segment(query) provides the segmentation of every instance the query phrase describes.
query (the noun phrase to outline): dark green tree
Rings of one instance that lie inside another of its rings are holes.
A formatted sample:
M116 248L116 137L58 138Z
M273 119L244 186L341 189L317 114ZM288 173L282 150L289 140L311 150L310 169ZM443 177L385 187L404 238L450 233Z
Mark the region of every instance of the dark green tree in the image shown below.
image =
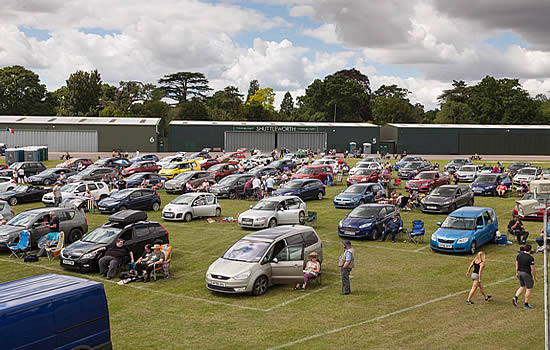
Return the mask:
M0 114L7 115L46 115L52 112L51 106L43 104L46 97L46 89L45 85L40 83L40 79L38 75L31 71L21 66L16 65L10 67L0 68Z
M164 90L165 96L176 101L179 103L183 103L195 98L204 99L208 91L212 90L208 85L209 82L206 78L203 73L197 72L180 72L166 75L158 81L158 82Z
M294 109L294 101L292 95L287 91L284 96L280 106L280 113L284 114L287 118L291 116Z
M474 115L472 110L468 104L450 100L443 104L441 110L437 114L435 120L436 123L451 124L472 123L474 119Z
M249 82L249 87L245 103L249 101L251 97L255 95L256 92L260 89L260 85L258 81L259 80L253 80Z
M71 74L66 82L67 92L67 109L74 115L81 115L92 116L98 114L98 108L102 91L102 83L100 73L96 70L90 72L78 71Z
M438 101L440 101L440 104L443 104L448 101L451 101L463 103L467 103L469 98L469 89L464 81L459 81L453 80L452 89L444 90L442 94L437 97Z
M373 98L371 98L372 115L375 123L381 125L388 123L416 123L421 122L424 112L424 107L420 104L412 105L407 97L410 91L404 88L401 88L396 85L382 85L379 89L374 92Z
M243 104L243 95L239 93L238 87L232 86L227 86L222 90L216 91L207 101L207 107L209 110L210 119L215 120L237 120L241 112L241 108Z

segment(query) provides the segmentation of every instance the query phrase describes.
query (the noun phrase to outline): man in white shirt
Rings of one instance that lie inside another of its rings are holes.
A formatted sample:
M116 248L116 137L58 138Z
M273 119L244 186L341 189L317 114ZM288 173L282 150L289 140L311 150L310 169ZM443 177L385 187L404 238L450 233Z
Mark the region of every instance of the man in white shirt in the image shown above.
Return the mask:
M267 192L270 196L271 195L274 189L275 181L273 177L271 176L269 177L268 177L266 181Z
M252 183L252 187L255 197L257 198L259 197L261 181L260 180L258 177L255 177Z

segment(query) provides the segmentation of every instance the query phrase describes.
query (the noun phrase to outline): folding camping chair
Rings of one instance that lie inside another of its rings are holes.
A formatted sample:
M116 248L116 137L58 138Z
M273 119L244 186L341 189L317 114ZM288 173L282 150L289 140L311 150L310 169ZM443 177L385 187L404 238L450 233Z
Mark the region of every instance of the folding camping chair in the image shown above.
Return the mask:
M8 257L15 256L16 258L20 258L23 257L24 252L30 248L30 232L26 230L22 230L24 231L20 231L19 238L19 239L17 243L13 243L9 242L6 244L8 249L11 251L11 255Z
M337 184L342 185L343 183L343 174L342 172L338 172L335 176L334 180L334 184Z
M161 273L163 274L165 278L169 278L170 276L169 266L171 262L172 247L168 244L165 244L161 245L161 250L164 254L165 257L163 262L161 263L159 262L155 263L155 267L152 272L153 278L156 282L157 278L157 273Z
M64 247L64 243L65 239L63 230L57 234L57 241L55 245L55 246L46 247L46 253L49 261L50 260L58 256L59 256L61 251Z
M425 242L424 241L424 237L425 233L424 222L421 220L414 220L412 223L412 228L409 234L410 241L416 244Z
M305 220L305 223L311 223L312 228L315 224L317 220L317 212L313 211L308 211L308 215Z
M51 232L43 236L39 239L37 244L41 251L45 252L49 261L53 256L58 256L61 250L64 246L64 232Z

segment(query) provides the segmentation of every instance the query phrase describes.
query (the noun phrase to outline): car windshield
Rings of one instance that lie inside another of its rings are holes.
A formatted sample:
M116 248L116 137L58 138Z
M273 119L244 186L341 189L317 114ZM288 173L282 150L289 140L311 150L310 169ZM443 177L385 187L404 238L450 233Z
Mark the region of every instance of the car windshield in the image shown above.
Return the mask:
M19 192L25 192L28 188L28 186L22 185L17 185L14 189L14 191Z
M473 182L476 184L494 184L496 181L496 176L486 175L481 175Z
M259 210L272 211L276 209L279 202L267 200L262 200L253 205L251 209L254 210Z
M130 176L126 179L129 180L140 180L143 176L143 174L134 174Z
M467 218L448 216L440 227L447 229L466 230L473 230L475 226L474 227L475 222L474 218Z
M280 186L280 188L285 189L297 189L302 187L303 183L304 182L295 181L291 181L285 184Z
M172 163L168 165L164 168L167 169L175 169L179 167L180 165L180 163Z
M364 186L357 185L353 185L349 187L342 193L354 194L358 194L363 193L363 192L365 188Z
M356 172L355 171L355 175L369 175L373 174L373 170L367 169L361 169Z
M95 169L93 168L89 168L85 169L78 173L79 176L82 176L91 174Z
M36 215L28 214L25 213L21 213L11 219L7 224L9 225L16 226L28 227L33 221L36 217Z
M474 172L476 171L476 167L470 166L464 166L460 168L459 171L464 172Z
M435 174L429 173L420 173L414 178L417 180L422 180L433 179L434 175Z
M103 244L109 244L115 239L122 229L120 228L109 226L100 226L82 238L82 242L87 242Z
M536 169L527 168L523 168L518 171L518 174L523 175L536 175Z
M188 180L195 174L193 173L185 172L180 174L173 178L175 179L187 181Z
M224 164L216 164L212 166L207 170L212 171L221 171L223 168Z
M436 187L430 194L430 196L437 196L446 197L450 197L454 196L455 190L454 188L444 187Z
M80 185L77 183L72 183L70 184L64 185L61 189L62 192L72 192Z
M304 174L308 175L313 173L315 170L315 168L308 167L304 167L297 171L297 174Z
M60 169L52 168L48 168L39 173L39 175L49 175L56 172L56 171Z
M224 259L235 261L250 262L259 262L269 246L269 242L253 241L245 239L241 239L226 251L222 257Z
M419 162L411 162L407 164L404 168L416 168L420 166L422 164Z
M364 218L368 219L372 218L376 218L380 208L376 207L358 207L351 211L351 212L348 217L355 218Z
M196 196L192 195L181 195L172 201L171 204L184 205L190 205L192 202L195 197L196 199Z
M125 190L121 190L113 193L109 196L109 198L114 199L122 199L128 196L129 193L133 191Z
M232 185L237 181L239 177L237 176L229 176L222 179L218 182L219 185L223 185L227 186Z

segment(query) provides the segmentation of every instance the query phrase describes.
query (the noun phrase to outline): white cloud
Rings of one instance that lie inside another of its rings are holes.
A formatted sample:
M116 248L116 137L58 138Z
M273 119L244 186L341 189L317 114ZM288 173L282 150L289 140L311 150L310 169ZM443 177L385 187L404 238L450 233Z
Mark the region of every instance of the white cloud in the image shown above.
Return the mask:
M318 39L328 44L341 44L341 42L338 38L336 31L336 25L328 23L313 29L308 29L304 30L304 35L313 37Z

